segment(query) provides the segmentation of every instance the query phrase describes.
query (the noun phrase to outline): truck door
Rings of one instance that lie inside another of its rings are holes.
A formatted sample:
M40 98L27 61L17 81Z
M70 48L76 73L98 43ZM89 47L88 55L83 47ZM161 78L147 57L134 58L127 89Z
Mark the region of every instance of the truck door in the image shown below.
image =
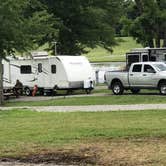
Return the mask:
M129 80L130 86L134 87L138 87L142 85L142 64L135 64L131 70L129 72Z
M155 87L157 83L156 78L157 80L157 78L155 70L151 65L145 64L143 67L142 79L142 83L145 87L147 86L150 87L148 86Z

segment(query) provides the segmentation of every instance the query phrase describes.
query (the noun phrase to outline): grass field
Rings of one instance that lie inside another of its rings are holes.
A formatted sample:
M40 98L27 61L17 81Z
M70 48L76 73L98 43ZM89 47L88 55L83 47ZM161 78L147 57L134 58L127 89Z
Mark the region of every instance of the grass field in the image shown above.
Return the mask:
M113 47L113 51L112 53L107 51L106 49L99 47L93 49L87 48L87 52L88 51L90 52L87 54L83 54L92 62L101 62L118 61L125 61L125 53L130 51L131 49L136 48L140 48L143 46L140 44L136 43L136 41L131 37L118 37L120 38L116 38L118 42L117 43L118 45ZM39 50L43 50L47 48L48 48L48 44L46 44L41 47L37 49ZM51 54L51 52L48 53Z
M10 101L6 101L4 105L5 106L55 106L82 105L114 105L133 104L162 104L166 103L165 96L161 96L158 91L144 91L141 93L136 95L132 94L129 92L124 93L124 95L119 96L113 95L111 91L106 89L104 90L98 90L98 94L102 92L106 94L99 96L89 96L85 95L84 97L63 97L58 99L54 99L43 101L30 101L26 102L20 101L21 102L15 101L16 102Z
M88 51L91 51L87 54L85 54L91 62L95 62L112 61L125 61L125 53L130 51L131 49L136 48L140 48L143 46L140 44L136 43L136 41L131 37L121 37L116 39L119 41L117 46L113 47L113 52L111 53L104 49L105 48L98 47L94 49L88 49Z
M166 163L166 143L166 110L159 111L150 111L108 112L86 113L82 112L66 113L41 113L33 112L29 110L25 111L13 110L15 111L0 111L0 158L16 158L30 160L31 157L43 161L47 160L47 156L54 156L56 161L56 156L61 155L58 157L62 158L62 153L66 159L71 157L71 161L81 158L86 161L80 161L83 162L92 163L97 165L101 162L109 162L113 160L120 162L119 163L131 160L135 162L138 160L143 161L147 159L147 154L151 155L148 159L150 161L162 163ZM144 150L145 156L142 156L142 160L139 156L135 156L136 160L135 161L132 154L138 155L142 154L140 149ZM153 155L160 157L160 161L156 158ZM122 157L120 161L116 160L120 157ZM160 150L157 154L156 148ZM119 154L115 156L116 152ZM115 163L112 165L119 165Z

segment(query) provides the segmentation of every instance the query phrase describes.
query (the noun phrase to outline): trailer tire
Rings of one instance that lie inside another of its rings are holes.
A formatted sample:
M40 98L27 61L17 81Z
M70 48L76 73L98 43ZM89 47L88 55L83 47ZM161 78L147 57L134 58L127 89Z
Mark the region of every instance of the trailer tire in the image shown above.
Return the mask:
M111 87L112 87L112 92L116 95L122 95L124 90L124 88L121 82L117 81L119 82L114 82Z
M89 89L85 89L85 90L87 94L91 94L92 89L90 87Z
M27 87L24 89L24 93L28 96L31 96L32 94L32 92L29 87Z
M159 90L161 95L166 95L166 82L163 82L159 84Z
M133 88L131 89L130 89L133 94L137 94L141 91L140 90L139 88Z

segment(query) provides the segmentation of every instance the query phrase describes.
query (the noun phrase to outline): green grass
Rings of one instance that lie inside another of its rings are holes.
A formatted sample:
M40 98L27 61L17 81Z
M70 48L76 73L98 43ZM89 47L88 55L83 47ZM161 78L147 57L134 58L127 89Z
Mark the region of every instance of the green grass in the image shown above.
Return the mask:
M140 44L136 43L136 41L131 37L120 37L116 38L118 42L117 43L118 45L113 47L113 52L111 53L106 50L106 49L99 47L93 49L87 48L88 51L91 51L87 54L83 54L92 62L105 62L114 61L125 61L125 53L130 51L133 48L140 48L143 46ZM40 50L40 51L49 48L48 43L45 44L37 49ZM51 54L51 51L48 53Z
M165 96L158 95L160 94L147 91L144 91L148 93L141 93L137 95L134 95L130 93L126 93L126 94L120 96L112 95L112 92L108 90L106 91L109 92L104 95L106 96L93 96L75 97L63 97L58 99L54 99L45 101L35 101L21 102L23 101L17 102L19 101L14 102L6 101L6 102L4 106L59 106L78 105L114 105L133 104L162 104L166 103L166 101ZM102 90L97 90L100 92L102 92ZM103 90L103 92L105 91L107 90Z
M12 156L23 155L34 152L41 148L45 148L49 149L58 146L62 146L67 144L80 143L83 141L88 140L116 138L135 138L164 137L165 139L166 133L166 110L150 111L139 111L117 112L99 112L87 113L83 112L63 113L52 113L42 112L44 113L33 112L29 110L25 111L14 110L12 111L0 111L0 157L8 156Z
M121 37L116 39L119 41L117 46L113 47L113 53L111 53L104 49L105 48L98 47L94 49L88 49L90 52L87 54L85 54L91 62L95 62L110 61L125 61L125 53L130 51L131 49L136 48L140 48L143 46L140 44L136 43L136 41L131 37Z

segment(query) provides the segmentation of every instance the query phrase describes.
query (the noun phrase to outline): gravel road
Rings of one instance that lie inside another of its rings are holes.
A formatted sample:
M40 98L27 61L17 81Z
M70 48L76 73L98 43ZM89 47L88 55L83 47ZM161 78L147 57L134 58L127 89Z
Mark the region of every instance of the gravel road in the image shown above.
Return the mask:
M106 111L121 111L140 110L151 110L151 109L155 110L162 109L166 109L166 104L135 104L133 105L95 105L77 106L39 106L33 107L35 106L29 107L31 106L14 107L0 107L0 110L4 110L21 109L28 109L40 112L69 112L78 111L89 112Z

